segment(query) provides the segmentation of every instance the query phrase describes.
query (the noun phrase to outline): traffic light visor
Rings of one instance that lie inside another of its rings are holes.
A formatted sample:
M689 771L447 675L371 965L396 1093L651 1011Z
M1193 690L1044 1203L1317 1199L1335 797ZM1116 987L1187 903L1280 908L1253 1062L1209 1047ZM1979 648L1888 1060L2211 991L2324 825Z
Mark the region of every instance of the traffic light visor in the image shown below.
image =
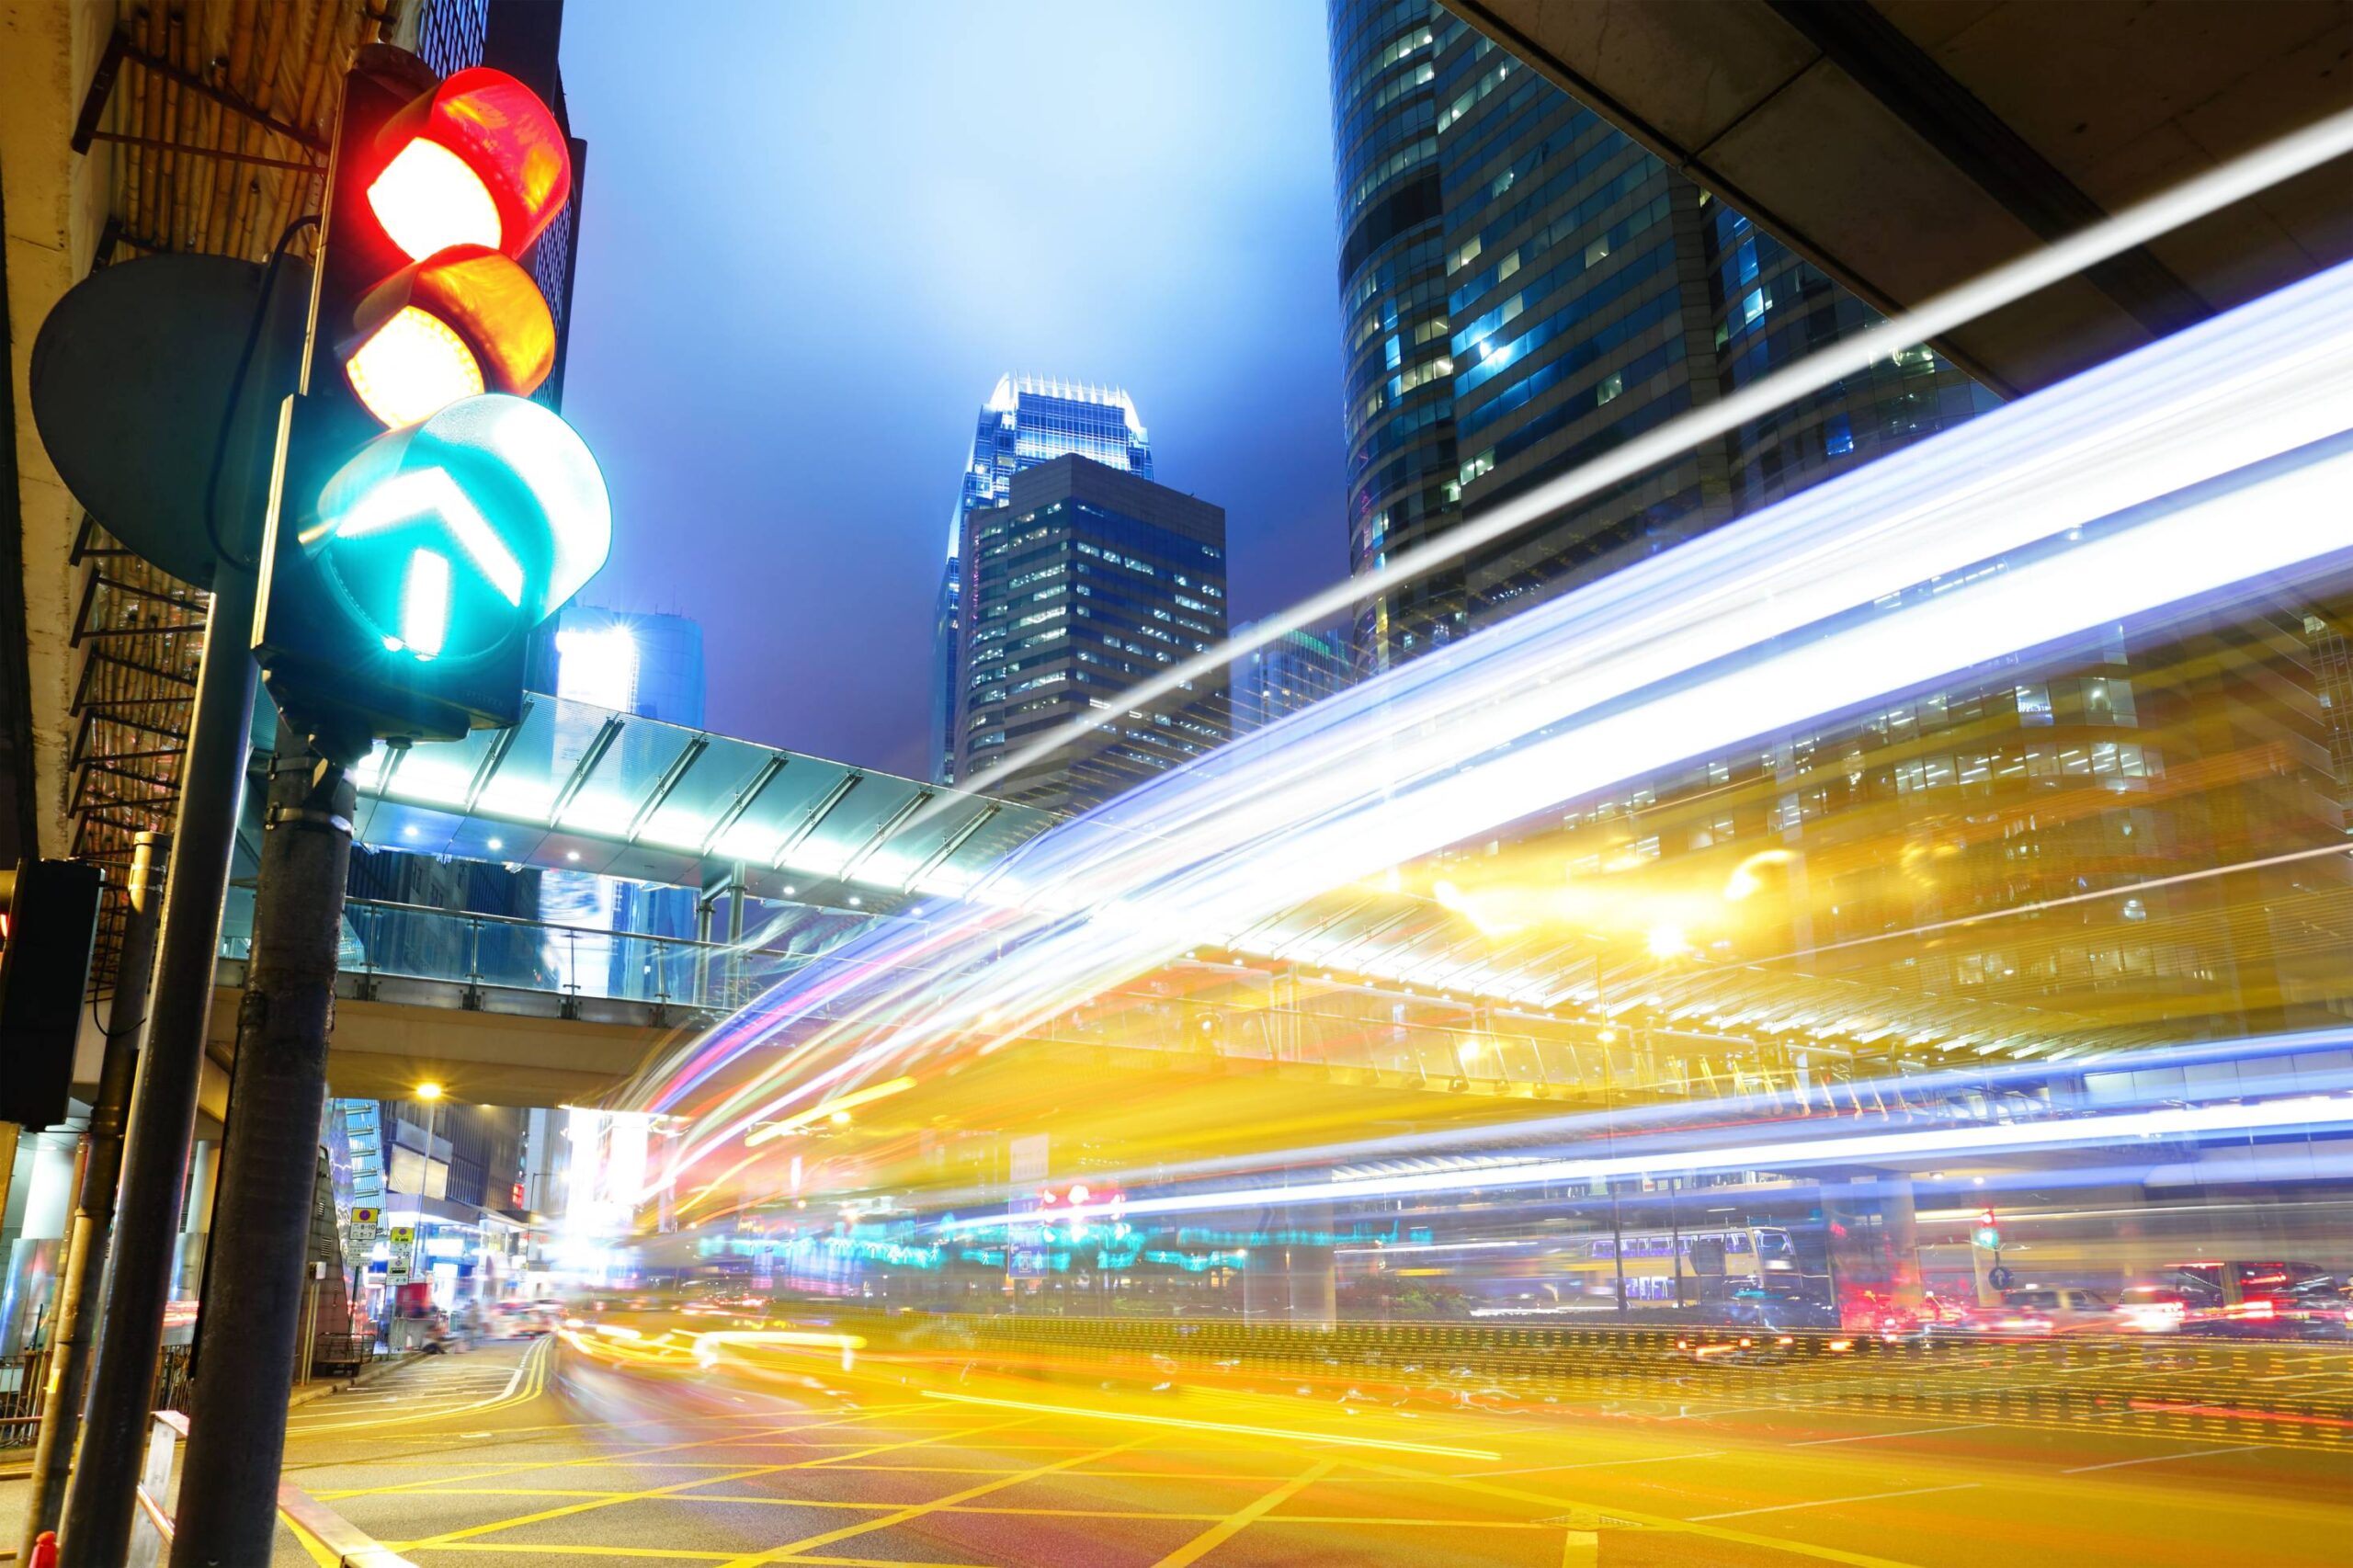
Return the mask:
M392 118L378 142L385 164L368 187L368 200L387 236L415 262L451 245L483 245L519 258L568 200L572 178L570 150L562 128L547 106L517 79L488 67L460 71Z
M552 367L556 339L551 313L535 281L506 256L480 246L459 246L404 269L369 292L356 312L345 369L357 396L381 422L395 428L422 420L460 399L488 392L527 395L543 382Z

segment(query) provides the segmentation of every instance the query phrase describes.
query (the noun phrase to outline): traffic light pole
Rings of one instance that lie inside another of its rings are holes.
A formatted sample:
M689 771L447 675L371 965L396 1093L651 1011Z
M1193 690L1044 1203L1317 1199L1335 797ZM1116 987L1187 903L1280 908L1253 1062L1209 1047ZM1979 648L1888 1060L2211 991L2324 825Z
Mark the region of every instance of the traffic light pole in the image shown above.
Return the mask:
M310 1228L356 794L344 760L315 756L281 720L278 755L272 774L256 905L253 944L240 1012L234 1080L210 1244L234 1262L214 1273L204 1313L234 1332L211 1335L199 1368L171 1559L174 1568L239 1568L271 1561L290 1387L302 1349L303 1267Z
M138 1057L138 1036L146 1020L164 861L169 858L170 835L142 831L136 835L127 890L129 905L106 1032L98 1090L92 1108L85 1152L53 1324L51 1360L42 1409L20 1559L30 1562L39 1534L57 1528L74 1438L122 1162L123 1138Z
M223 904L229 879L257 678L246 635L256 612L255 572L226 559L218 565L181 786L181 801L165 891L148 1042L138 1071L121 1177L122 1194L78 1460L66 1494L61 1543L74 1562L120 1563L127 1553L170 1281L169 1274L200 1081Z

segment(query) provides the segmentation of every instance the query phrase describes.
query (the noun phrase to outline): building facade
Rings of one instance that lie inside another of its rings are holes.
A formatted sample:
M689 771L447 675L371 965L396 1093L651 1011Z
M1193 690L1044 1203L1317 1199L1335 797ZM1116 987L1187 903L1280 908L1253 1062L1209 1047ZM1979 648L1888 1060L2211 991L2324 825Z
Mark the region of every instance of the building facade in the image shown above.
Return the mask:
M962 607L969 600L970 576L965 543L972 514L1007 505L1015 474L1063 455L1076 454L1122 472L1149 480L1154 474L1149 437L1128 393L1120 389L1010 374L1002 378L981 410L949 524L946 562L936 606L933 707L934 782L956 781L965 659Z
M1352 571L1361 574L1487 507L1581 464L1877 318L1866 306L1431 0L1332 0L1331 32ZM1619 566L1978 412L1990 399L1957 370L1921 347L1597 494L1546 524L1364 606L1358 636L1368 666L1382 669L1575 582Z
M1353 673L1348 624L1343 622L1324 627L1290 631L1273 642L1233 659L1229 671L1233 735L1243 735L1329 697L1350 684ZM1236 636L1249 629L1246 624L1233 629Z
M1094 710L1117 709L1123 691L1222 642L1227 634L1224 512L1222 508L1074 453L1021 470L1011 477L1006 506L971 512L963 550L970 614L956 775L977 789L1053 809L1078 809L1099 802L1135 781L1223 742L1231 734L1222 680L1207 681L1124 714L1040 771L991 776L1028 743Z

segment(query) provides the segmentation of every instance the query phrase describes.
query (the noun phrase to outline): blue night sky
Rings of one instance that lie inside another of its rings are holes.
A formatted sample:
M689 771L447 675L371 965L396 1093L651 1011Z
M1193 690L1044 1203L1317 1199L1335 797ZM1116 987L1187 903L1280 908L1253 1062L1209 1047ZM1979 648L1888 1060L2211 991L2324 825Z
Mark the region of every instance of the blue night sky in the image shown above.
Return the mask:
M564 411L601 457L616 500L616 551L585 602L691 615L705 626L712 729L893 771L920 770L928 720L931 617L951 506L979 405L1007 369L1125 385L1153 436L1157 480L1227 508L1235 619L1267 613L1345 571L1336 260L1324 0L1160 0L1150 3L642 4L570 0L563 60L573 125L589 146Z

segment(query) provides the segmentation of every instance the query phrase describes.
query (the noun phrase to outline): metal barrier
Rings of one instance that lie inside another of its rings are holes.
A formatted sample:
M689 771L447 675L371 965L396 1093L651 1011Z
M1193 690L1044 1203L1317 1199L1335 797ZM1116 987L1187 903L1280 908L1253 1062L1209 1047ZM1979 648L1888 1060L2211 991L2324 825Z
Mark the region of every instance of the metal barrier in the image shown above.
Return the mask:
M0 1358L0 1449L30 1446L36 1441L45 1403L51 1350L43 1348ZM159 1358L152 1408L158 1410L185 1411L191 1386L188 1367L190 1346L165 1346Z
M42 1348L0 1358L0 1449L30 1446L37 1438L51 1352Z
M2342 1346L2295 1341L2222 1342L2161 1335L2071 1335L2037 1341L1935 1334L1890 1341L1859 1334L1688 1326L1518 1326L1346 1322L1326 1325L1188 1320L944 1316L881 1321L869 1336L878 1346L913 1335L910 1348L1020 1347L1045 1355L1085 1353L1162 1381L1173 1370L1209 1378L1252 1375L1421 1388L1456 1396L1543 1403L1568 1398L1738 1398L1745 1403L1802 1403L1810 1407L2353 1449L2353 1397L2300 1390L2293 1376L2313 1354Z
M188 1416L176 1411L157 1411L153 1416L147 1453L134 1494L136 1505L125 1568L154 1568L168 1559L174 1530L172 1483L179 1449L190 1434ZM278 1514L300 1533L311 1539L303 1544L314 1558L346 1568L415 1568L415 1564L374 1541L300 1488L281 1481L278 1494Z

